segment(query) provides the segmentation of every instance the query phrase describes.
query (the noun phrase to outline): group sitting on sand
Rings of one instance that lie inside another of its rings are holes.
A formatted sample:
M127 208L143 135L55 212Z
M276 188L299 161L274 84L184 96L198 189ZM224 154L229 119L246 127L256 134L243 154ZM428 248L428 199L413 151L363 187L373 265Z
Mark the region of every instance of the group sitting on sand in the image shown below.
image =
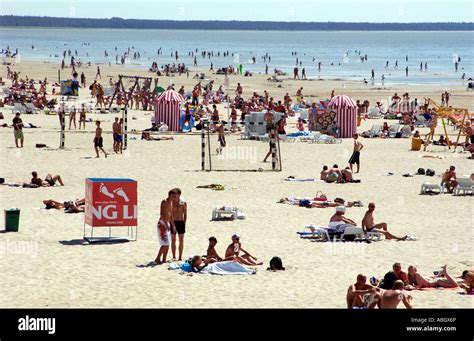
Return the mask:
M470 295L474 294L474 271L470 270L465 270L458 278L454 278L447 272L447 265L443 266L440 271L435 271L433 277L427 278L417 273L417 268L411 264L408 268L408 274L402 271L401 263L394 263L393 270L387 273L382 281L378 281L375 277L371 277L371 284L367 284L367 277L362 274L357 275L356 283L349 287L346 295L347 309L371 309L377 307L383 309L395 309L402 302L408 310L413 308L412 302L413 298L404 291L419 290L426 288L447 288L451 289L460 288L465 290L466 294Z
M334 164L332 168L327 167L329 166L324 165L322 170L320 174L320 179L328 183L358 183L361 181L353 179L353 175L351 170L349 166L344 169L339 169L338 165Z

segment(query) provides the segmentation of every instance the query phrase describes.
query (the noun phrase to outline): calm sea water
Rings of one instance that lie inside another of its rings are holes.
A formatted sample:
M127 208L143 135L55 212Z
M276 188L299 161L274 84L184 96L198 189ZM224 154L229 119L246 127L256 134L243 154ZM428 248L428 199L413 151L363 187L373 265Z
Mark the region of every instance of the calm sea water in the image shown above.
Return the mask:
M198 66L209 67L212 61L215 68L242 63L246 70L264 73L266 67L261 57L267 53L272 57L269 66L270 73L276 67L291 74L298 56L309 78L337 78L362 80L365 78L370 81L371 69L375 69L375 82L380 85L382 73L385 77L385 84L396 83L416 83L461 84L461 75L466 72L466 78L474 77L474 32L381 32L341 31L321 32L257 31L209 31L187 30L135 30L99 29L8 28L0 28L0 48L19 49L20 58L46 60L61 63L63 50L69 49L78 51L77 60L95 63L115 63L115 55L120 56L130 48L131 54L138 51L142 57L138 60L130 60L124 67L137 66L148 68L154 60L160 65L175 62L171 55L172 51L178 51L180 61L192 67L193 59L187 55L189 51L199 50L214 51L215 55L211 59L198 57ZM456 56L460 57L459 71L455 72L453 60ZM419 71L421 61L428 64L428 70ZM360 62L359 51L362 56L367 54L368 62ZM222 56L222 51L228 51L232 54L228 57ZM409 77L405 76L405 66L409 66ZM256 57L257 64L250 63L252 56ZM164 52L160 56L156 55L159 48ZM297 51L297 56L292 56L291 51ZM323 63L318 73L318 62ZM108 58L104 56L104 50L108 51ZM398 69L393 68L398 59ZM389 61L389 67L385 68L386 61ZM221 56L217 57L217 51L221 51Z

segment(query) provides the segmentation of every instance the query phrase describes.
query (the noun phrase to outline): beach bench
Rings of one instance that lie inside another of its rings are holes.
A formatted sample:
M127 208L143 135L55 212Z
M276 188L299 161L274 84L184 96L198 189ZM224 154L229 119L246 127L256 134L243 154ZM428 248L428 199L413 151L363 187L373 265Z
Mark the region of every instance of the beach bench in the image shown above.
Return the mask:
M469 178L463 178L459 177L455 180L459 183L458 184L453 191L454 195L461 195L461 191L463 195L470 194L472 195L474 192L474 181L473 181Z
M368 118L371 119L376 119L381 118L381 114L378 108L370 108L368 112Z
M241 219L245 219L246 215L239 210L238 208L234 207L223 207L219 208L214 208L212 212L212 216L211 219L212 221L226 219L226 218L230 218L232 220Z
M364 137L372 138L380 136L382 131L382 126L380 125L373 125L370 130L362 133L361 135Z
M437 193L434 191L438 191L438 193L443 193L444 191L443 187L440 185L439 184L423 183L421 187L421 189L420 194Z

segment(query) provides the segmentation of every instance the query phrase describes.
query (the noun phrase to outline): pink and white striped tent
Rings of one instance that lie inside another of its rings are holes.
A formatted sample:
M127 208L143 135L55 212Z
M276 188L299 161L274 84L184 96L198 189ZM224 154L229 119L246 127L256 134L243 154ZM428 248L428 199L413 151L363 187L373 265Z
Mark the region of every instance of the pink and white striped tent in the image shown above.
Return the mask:
M328 104L328 111L336 111L336 120L339 127L339 138L350 138L356 132L357 126L357 119L358 109L356 104L354 100L349 97L345 95L339 95L332 98Z
M180 106L185 100L183 96L174 90L171 89L164 92L156 99L154 103L155 111L155 123L159 124L162 122L166 124L169 128L169 131L180 131L180 127L179 123L181 112Z

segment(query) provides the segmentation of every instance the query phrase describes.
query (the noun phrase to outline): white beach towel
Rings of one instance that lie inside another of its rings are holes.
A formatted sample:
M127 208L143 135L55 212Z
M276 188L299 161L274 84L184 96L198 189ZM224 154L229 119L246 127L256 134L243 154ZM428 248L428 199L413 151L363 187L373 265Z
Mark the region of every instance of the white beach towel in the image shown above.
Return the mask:
M202 269L200 273L206 274L225 275L248 275L255 274L256 270L245 267L245 266L235 262L227 261L229 262L221 262L208 264L204 269Z

